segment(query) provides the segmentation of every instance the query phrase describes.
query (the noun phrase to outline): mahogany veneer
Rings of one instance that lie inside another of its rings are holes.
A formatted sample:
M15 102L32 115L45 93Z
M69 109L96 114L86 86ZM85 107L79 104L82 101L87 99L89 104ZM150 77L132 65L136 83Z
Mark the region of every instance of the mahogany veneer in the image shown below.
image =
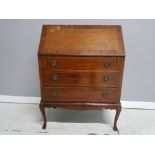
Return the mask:
M121 105L120 101L122 81L124 65L125 55L124 45L123 40L121 26L117 25L101 25L97 26L89 25L44 25L42 31L39 49L38 52L39 69L40 79L41 96L40 109L44 120L43 129L45 129L47 120L46 121L45 107L53 107L81 109L116 109L116 114L114 124L114 130L118 130L117 127L117 122L121 109Z

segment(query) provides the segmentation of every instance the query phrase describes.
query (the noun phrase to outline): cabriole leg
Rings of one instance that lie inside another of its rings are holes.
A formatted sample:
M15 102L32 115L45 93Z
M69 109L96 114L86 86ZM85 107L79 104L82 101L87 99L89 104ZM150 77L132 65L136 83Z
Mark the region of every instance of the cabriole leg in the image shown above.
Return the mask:
M118 119L122 108L121 107L121 103L120 106L119 105L116 109L116 113L114 123L114 131L118 131L117 125L117 121Z
M46 129L47 120L46 120L45 107L42 101L39 106L40 108L40 110L42 114L44 123L43 124L42 129Z

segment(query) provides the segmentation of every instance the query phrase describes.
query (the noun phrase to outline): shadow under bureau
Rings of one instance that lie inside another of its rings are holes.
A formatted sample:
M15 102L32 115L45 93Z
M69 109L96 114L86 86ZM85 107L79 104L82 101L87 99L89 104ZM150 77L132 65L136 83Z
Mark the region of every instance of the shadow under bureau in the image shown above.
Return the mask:
M47 120L45 110L46 107L50 108L51 107L55 108L58 107L62 108L85 109L115 109L116 113L114 123L114 130L118 130L117 127L117 122L119 115L121 111L121 105L120 101L123 72L125 56L125 53L123 40L121 26L117 25L43 25L42 31L38 53L39 69L40 80L41 96L40 109L44 120L43 129L45 129Z

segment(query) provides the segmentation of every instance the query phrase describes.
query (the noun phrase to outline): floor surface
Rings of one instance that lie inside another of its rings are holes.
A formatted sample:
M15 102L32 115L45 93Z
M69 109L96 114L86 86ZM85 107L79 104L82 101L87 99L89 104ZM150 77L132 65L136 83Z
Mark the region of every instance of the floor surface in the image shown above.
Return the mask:
M35 134L68 135L119 135L117 134L124 135L135 135L140 134L144 135L155 134L155 110L149 110L127 109L122 109L120 117L118 121L119 133L112 130L113 121L115 113L115 111L111 110L77 110L55 109L46 109L48 123L47 124L47 129L43 130L41 129L42 123L42 117L37 104L27 104L5 103L0 103L0 134L6 134L4 135L11 134L31 134L31 135Z

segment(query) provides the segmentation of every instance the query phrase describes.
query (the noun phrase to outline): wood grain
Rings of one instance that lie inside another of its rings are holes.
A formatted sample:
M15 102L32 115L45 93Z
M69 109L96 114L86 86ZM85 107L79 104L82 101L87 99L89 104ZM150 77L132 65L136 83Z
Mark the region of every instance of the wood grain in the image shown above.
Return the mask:
M99 72L81 71L75 71L77 70L70 71L60 70L62 71L54 70L54 71L49 69L44 71L43 72L43 84L46 85L57 85L74 86L101 86L114 87L118 87L119 85L120 73L117 71L110 72L106 71L107 72Z
M89 55L93 56L94 55L98 55L102 56L109 55L117 55L124 56L124 46L122 38L122 33L121 26L117 25L109 26L104 26L100 25L96 26L88 25L74 25L70 26L60 25L44 25L43 27L39 49L39 55Z
M40 83L41 95L40 110L43 116L43 122L44 120L43 129L47 128L46 127L47 121L45 112L45 108L55 107L63 108L86 109L115 109L116 113L114 123L114 130L117 131L117 121L119 117L121 110L121 106L120 102L122 86L123 74L125 59L125 54L121 25L44 25L42 31L39 47L38 54L38 60Z
M42 58L44 63L44 69L49 69L66 70L99 70L103 71L103 70L107 71L108 70L118 70L119 62L119 58L113 57L80 57L82 56L75 57L65 56L67 57L57 56L48 57L44 57ZM56 63L54 67L52 64L54 63ZM109 65L107 68L106 65L109 64Z
M118 94L118 90L117 88L113 88L95 87L62 87L54 86L52 87L44 87L43 90L43 94L42 99L45 101L64 101L89 102L107 102L107 103L111 102L115 103L119 101ZM54 92L57 95L53 95Z

